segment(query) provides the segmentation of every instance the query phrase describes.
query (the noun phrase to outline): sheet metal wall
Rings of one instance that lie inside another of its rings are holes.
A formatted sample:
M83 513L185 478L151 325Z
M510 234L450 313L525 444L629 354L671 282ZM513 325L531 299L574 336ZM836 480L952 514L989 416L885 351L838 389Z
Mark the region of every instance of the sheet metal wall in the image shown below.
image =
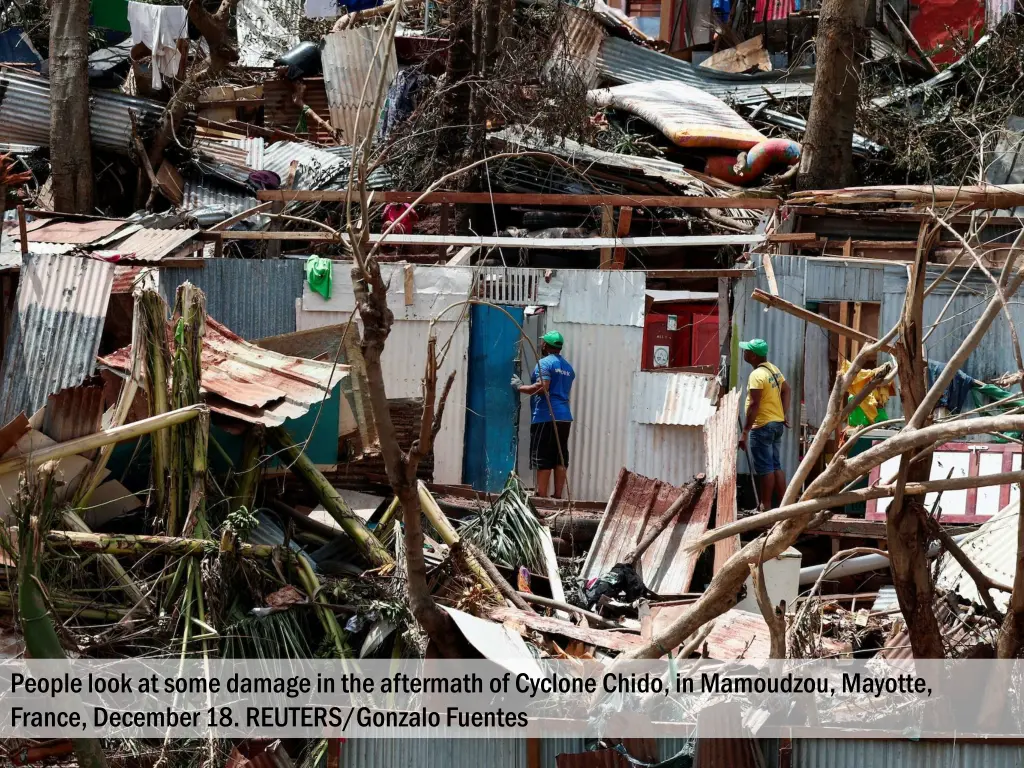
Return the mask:
M304 278L304 266L302 260L289 260L225 259L205 259L202 268L161 268L159 275L159 290L172 308L177 287L185 281L190 281L206 293L208 314L245 339L250 341L268 336L294 332L296 328L295 299L301 295Z
M736 281L734 289L734 328L731 359L737 388L742 392L741 415L745 407L746 383L751 369L741 358L738 341L761 337L769 343L769 360L778 367L791 386L791 411L796 414L802 399L803 361L805 322L784 312L769 309L749 298L754 289L770 290L759 255L755 255L757 270L756 277L745 277ZM772 262L780 297L800 306L804 305L805 264L808 260L800 257L772 256ZM781 454L783 469L790 477L799 463L799 446L797 430L789 429L784 431ZM739 452L737 470L742 473L750 471L744 453Z
M895 766L902 768L1001 768L1018 768L1024 764L1024 745L895 741L840 739L823 740L805 739L793 739L792 764L794 768L884 768Z
M557 326L549 323L549 327L557 327L566 338L565 356L577 373L571 396L571 404L574 420L569 442L570 452L568 477L573 498L579 500L606 500L613 489L618 472L627 462L628 454L626 441L622 438L630 433L633 373L640 369L643 335L643 327L598 325L577 323L561 323Z
M340 752L340 768L397 768L401 767L430 768L454 768L458 766L472 766L476 768L527 768L526 739L490 738L458 739L349 739L342 746ZM554 768L555 763L553 757L547 764Z
M632 472L680 486L691 480L694 475L706 471L703 427L651 424L630 422L626 466Z
M469 322L440 322L435 325L439 349L451 339L450 348L444 364L438 372L439 388L453 369L457 372L446 406L441 428L435 440L434 449L434 482L458 484L462 482L466 404L469 333ZM386 343L382 363L389 398L421 398L429 324L427 320L396 320ZM293 301L293 315L298 331L348 322L349 312L318 312L303 310L300 299Z
M953 299L940 324L924 344L928 359L943 362L948 361L967 335L974 327L994 294L993 286L983 277L981 280L969 279L962 290ZM970 375L984 380L1017 370L1008 324L1001 314L993 322L983 340L968 358L962 369ZM907 291L907 272L902 266L887 266L884 270L884 289L879 326L887 330L898 322ZM951 295L955 284L963 274L963 270L956 270L925 299L923 315L926 327L934 322ZM1024 326L1024 300L1019 292L1010 301L1010 311L1019 334ZM892 398L886 408L890 416L902 415L902 411L898 398ZM928 283L939 275L940 269L929 268Z

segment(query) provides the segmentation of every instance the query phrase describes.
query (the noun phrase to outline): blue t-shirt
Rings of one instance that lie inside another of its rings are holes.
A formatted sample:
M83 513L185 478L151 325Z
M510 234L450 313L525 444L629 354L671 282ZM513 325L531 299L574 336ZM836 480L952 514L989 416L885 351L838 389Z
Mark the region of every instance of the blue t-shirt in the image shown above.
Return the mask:
M551 403L551 408L548 407L547 399L542 392L531 396L531 423L540 423L552 421L573 421L568 399L575 376L575 372L569 363L559 355L550 354L540 360L531 375L531 383L536 383L540 380L549 381L548 393ZM555 416L552 420L552 410Z

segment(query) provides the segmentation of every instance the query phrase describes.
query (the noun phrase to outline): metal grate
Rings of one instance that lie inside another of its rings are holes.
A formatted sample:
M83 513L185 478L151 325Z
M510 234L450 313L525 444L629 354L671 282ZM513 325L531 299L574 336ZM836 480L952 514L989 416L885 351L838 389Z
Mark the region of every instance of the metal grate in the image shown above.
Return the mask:
M475 293L478 298L500 305L513 306L526 306L538 304L538 285L544 278L544 270L496 267L482 268L478 274Z

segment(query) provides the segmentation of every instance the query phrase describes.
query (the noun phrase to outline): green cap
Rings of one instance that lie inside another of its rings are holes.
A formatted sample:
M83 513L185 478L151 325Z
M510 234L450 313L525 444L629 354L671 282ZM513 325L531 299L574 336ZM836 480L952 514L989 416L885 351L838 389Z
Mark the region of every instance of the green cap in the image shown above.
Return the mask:
M762 339L753 339L746 342L740 342L739 347L743 350L748 350L760 357L767 357L768 353L768 343Z
M561 334L557 331L552 330L547 332L542 336L542 340L550 346L560 349L564 346L564 340Z

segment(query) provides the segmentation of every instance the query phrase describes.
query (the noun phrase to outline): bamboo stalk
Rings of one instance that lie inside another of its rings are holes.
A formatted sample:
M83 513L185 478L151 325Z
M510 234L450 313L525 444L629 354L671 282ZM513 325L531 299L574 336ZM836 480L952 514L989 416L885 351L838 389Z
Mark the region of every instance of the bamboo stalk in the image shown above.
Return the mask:
M53 474L57 465L50 463L40 470L34 491L26 491L22 493L19 526L18 601L18 613L27 651L32 659L65 659L66 655L53 624L40 578L40 559L47 518L53 503ZM73 739L76 757L80 768L107 768L106 758L99 739Z
M460 537L422 481L417 481L417 488L423 514L442 538L443 542L453 549L460 544ZM500 592L489 575L469 548L463 548L463 558L467 566L484 586L499 594Z
M324 605L324 599L320 592L320 584L308 562L305 558L299 557L298 562L299 577L310 598L316 607L317 614L326 632L334 644L339 658L345 658L349 655L349 651L345 635L332 610Z
M131 609L109 606L97 606L89 602L56 596L51 593L49 597L49 603L55 613L63 617L76 617L88 620L114 622L121 620ZM0 610L14 610L16 599L9 591L0 591Z
M250 426L246 433L241 461L241 468L234 474L233 483L233 492L230 500L229 511L235 512L242 508L252 509L261 469L260 458L265 440L265 428L259 424Z
M148 612L152 610L152 603L133 579L112 554L98 553L98 562L124 590L129 599L143 610ZM91 530L75 510L69 509L63 513L63 521L67 527L81 533L91 534Z
M64 442L23 455L0 460L0 474L22 470L29 467L37 467L47 462L90 451L100 447L136 438L195 418L201 413L209 412L205 405L194 405L147 418L124 426L106 429L96 433Z
M71 550L81 553L96 553L116 556L139 557L154 553L179 556L206 555L216 552L218 547L214 540L151 535L107 534L88 533L77 531L51 531L46 534L46 545L57 550ZM240 543L234 551L239 557L253 559L269 559L282 552L282 548L273 545Z
M293 471L301 478L324 506L326 510L361 549L363 553L375 567L393 564L393 558L361 520L348 506L339 493L283 428L275 427L268 431L270 439L282 453L282 459L288 463Z
M168 390L170 359L166 336L167 306L161 295L151 290L145 290L138 295L135 302L135 314L140 319L133 333L133 349L140 347L145 349L145 377L149 398L150 411L155 417L171 411ZM171 433L168 425L163 425L152 437L152 469L156 510L161 515L166 514L169 524L177 519L176 505L177 495L171 470Z

